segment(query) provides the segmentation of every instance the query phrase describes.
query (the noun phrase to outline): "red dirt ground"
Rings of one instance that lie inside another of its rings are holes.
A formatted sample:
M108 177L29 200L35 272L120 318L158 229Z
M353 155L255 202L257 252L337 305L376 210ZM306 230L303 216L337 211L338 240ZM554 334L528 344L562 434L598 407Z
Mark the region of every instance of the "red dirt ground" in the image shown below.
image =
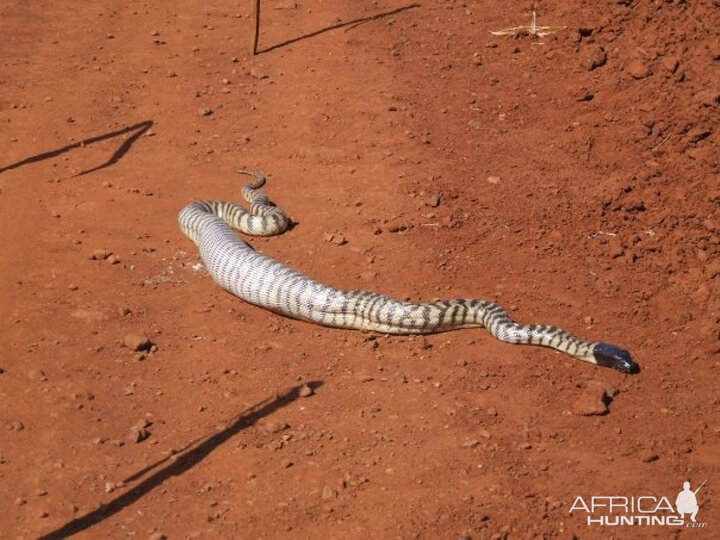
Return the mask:
M717 157L720 57L717 1L502 2L282 1L263 2L260 55L250 55L250 1L6 1L0 4L0 228L3 232L0 310L0 537L167 538L447 538L642 537L678 535L717 539L720 526L720 354L720 176ZM269 193L300 225L280 237L250 240L255 247L330 285L424 300L467 296L498 300L522 322L554 323L589 339L610 341L630 349L644 370L634 377L584 364L550 350L502 344L483 330L466 330L421 338L384 336L329 329L283 318L226 295L198 266L197 248L178 229L176 213L193 198L239 199L239 164L266 171ZM672 503L687 479L694 489L707 479L698 497L703 531L679 526L588 527L586 512L570 510L578 496L666 496ZM492 36L489 31L529 23L535 6L539 24L566 26L543 38ZM604 386L618 392L605 416L580 416L577 409L597 405ZM146 336L157 346L145 354L122 345L127 334ZM136 444L131 428L141 420L148 438ZM298 397L303 384L314 387L314 396ZM344 245L328 240L330 233L346 238Z

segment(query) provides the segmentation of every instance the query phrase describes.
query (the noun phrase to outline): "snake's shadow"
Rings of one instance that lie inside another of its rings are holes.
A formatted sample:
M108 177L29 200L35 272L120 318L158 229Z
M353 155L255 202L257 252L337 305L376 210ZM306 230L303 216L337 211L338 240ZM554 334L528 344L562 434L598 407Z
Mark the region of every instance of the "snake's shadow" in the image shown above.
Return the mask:
M125 485L131 484L169 460L170 464L157 471L138 484L109 502L101 504L98 508L80 517L76 518L59 528L39 538L43 540L59 540L81 532L114 515L135 502L171 477L181 475L199 463L220 445L243 430L257 423L260 419L293 402L300 397L301 386L295 386L284 393L255 404L232 419L228 427L212 435L205 436L190 442L173 456L169 456L135 473L124 480ZM305 383L314 391L324 384L321 380Z

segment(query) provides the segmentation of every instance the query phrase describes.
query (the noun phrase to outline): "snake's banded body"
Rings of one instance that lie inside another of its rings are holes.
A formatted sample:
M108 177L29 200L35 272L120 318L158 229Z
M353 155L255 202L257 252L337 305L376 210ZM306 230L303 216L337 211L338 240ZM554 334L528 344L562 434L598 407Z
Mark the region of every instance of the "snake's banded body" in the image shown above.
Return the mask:
M568 354L580 360L632 373L639 369L628 352L614 345L582 340L557 327L545 325L523 325L515 323L501 306L493 302L475 299L458 299L416 304L397 300L374 292L341 290L326 286L253 249L235 234L231 227L249 235L266 236L282 234L292 223L279 208L271 203L260 189L266 183L262 173L240 170L244 174L254 175L257 181L243 188L243 195L251 205L250 211L233 202L211 201L195 201L183 208L179 215L180 228L197 245L208 272L219 285L234 295L248 302L287 316L333 327L367 330L391 334L428 334L469 327L485 327L498 339L508 343L546 346Z

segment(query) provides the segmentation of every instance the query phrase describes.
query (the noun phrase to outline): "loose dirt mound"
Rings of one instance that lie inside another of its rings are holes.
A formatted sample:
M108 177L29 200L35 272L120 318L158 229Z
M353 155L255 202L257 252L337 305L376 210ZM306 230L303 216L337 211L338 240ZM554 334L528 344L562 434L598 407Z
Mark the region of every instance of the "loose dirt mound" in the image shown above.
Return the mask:
M0 74L0 227L3 232L0 310L0 516L1 537L191 537L497 538L647 536L687 530L681 526L589 527L585 511L570 511L577 496L665 496L673 503L685 480L701 488L698 521L719 527L720 414L718 407L720 260L720 177L717 159L720 47L717 37L717 6L711 1L541 3L536 24L561 27L548 35L493 36L490 31L531 23L527 4L486 2L263 2L260 55L250 56L250 2L173 2L5 2L0 12L4 30ZM252 240L253 246L330 285L416 299L478 297L500 301L522 322L554 323L585 337L627 346L644 369L636 377L596 368L550 351L502 344L479 329L418 338L380 336L318 327L257 309L219 290L198 263L197 250L176 226L177 211L194 198L237 199L243 178L233 172L241 164L269 175L268 192L299 224L282 237Z

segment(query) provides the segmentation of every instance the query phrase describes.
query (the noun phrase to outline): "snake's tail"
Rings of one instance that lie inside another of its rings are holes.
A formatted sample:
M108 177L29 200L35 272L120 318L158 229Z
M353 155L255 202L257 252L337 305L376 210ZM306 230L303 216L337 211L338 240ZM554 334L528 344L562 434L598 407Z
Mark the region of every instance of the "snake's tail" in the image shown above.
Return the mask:
M245 197L245 192L258 189L264 186L266 182L266 178L264 174L260 171L251 170L243 168L238 168L237 173L245 175L253 176L256 180L252 183L247 185L242 188L243 194Z
M249 170L240 168L236 172L256 177L256 181L241 188L244 199L250 204L250 214L257 216L276 216L282 219L288 219L282 210L275 205L260 188L266 184L266 178L262 172Z

